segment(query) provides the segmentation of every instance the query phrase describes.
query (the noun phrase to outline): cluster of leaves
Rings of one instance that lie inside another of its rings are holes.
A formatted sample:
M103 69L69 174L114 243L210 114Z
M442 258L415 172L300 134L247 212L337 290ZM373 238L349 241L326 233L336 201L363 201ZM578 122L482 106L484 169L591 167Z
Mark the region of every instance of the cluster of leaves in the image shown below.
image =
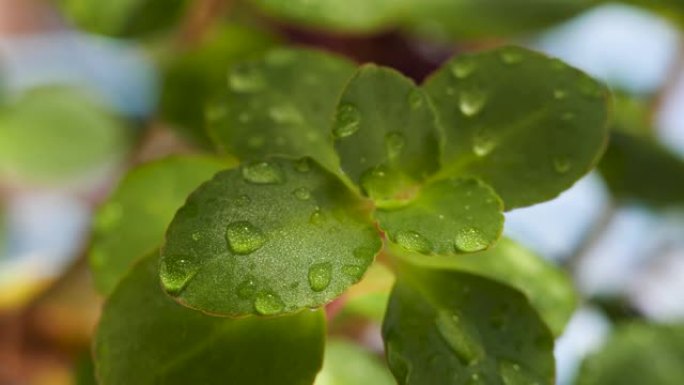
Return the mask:
M458 56L446 63L420 87L392 69L369 65L358 67L344 59L312 50L276 49L231 68L227 90L209 107L209 136L220 151L240 159L208 157L174 157L143 166L127 176L111 199L98 213L91 262L99 289L109 296L95 341L96 369L101 384L198 383L272 384L311 384L323 361L325 327L322 308L360 280L379 252L396 273L396 282L389 296L383 329L389 366L399 384L449 383L552 384L554 376L553 337L561 332L576 304L573 289L561 272L512 241L500 238L504 211L548 200L565 190L596 164L607 142L607 90L593 79L559 61L521 48L505 47L488 52ZM323 373L335 368L327 363Z

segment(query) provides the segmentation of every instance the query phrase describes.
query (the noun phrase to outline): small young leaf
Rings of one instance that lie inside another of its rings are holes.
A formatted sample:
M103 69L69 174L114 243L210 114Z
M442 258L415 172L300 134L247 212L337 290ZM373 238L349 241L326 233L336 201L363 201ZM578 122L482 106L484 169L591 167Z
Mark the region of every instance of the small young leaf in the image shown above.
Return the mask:
M577 295L570 280L563 271L508 238L503 238L494 247L489 250L474 254L455 257L449 256L432 256L428 258L418 254L408 252L395 246L391 249L393 254L409 261L415 265L445 270L461 271L486 277L514 287L524 293L556 336L560 335L574 312L577 304Z
M593 79L562 62L522 48L506 47L482 53L460 56L450 61L423 85L434 102L446 137L445 149L443 157L444 175L470 175L479 177L494 188L504 201L507 210L537 203L553 198L569 187L597 163L607 142L607 90Z
M426 254L449 254L480 251L490 247L499 237L503 228L504 217L502 213L503 207L502 202L490 187L475 179L450 179L436 182L425 186L411 202L402 206L377 209L374 214L382 230L387 232L390 240L408 250Z
M371 65L366 65L360 69L347 86L337 107L337 111L332 131L342 170L372 198L380 201L393 198L424 179L438 170L440 153L439 134L435 115L426 96L412 81L392 70Z
M585 360L582 366L577 385L681 385L684 381L684 325L652 325L637 323L630 323L619 327L607 343L599 352L589 355Z
M636 201L657 207L674 206L684 206L684 160L661 145L657 143L654 139L621 132L615 131L611 134L611 142L606 153L601 162L599 169L614 196L622 201Z
M103 294L109 294L135 261L153 250L158 249L163 241L164 232L171 221L176 210L180 208L188 195L203 182L209 179L220 170L234 166L231 161L205 157L171 157L149 163L132 170L121 182L112 196L96 213L93 240L89 257L96 287Z
M485 278L465 273L412 267L409 271L405 271L394 288L383 327L383 333L389 365L400 385L415 384L488 384L507 385L528 384L551 385L554 379L553 336L523 295L515 289Z
M308 158L297 161L277 159L245 164L241 168L220 173L193 193L174 219L167 232L167 240L162 252L161 278L166 291L187 306L215 314L238 316L256 313L267 315L323 305L340 294L351 285L359 281L380 247L380 241L367 213L362 210L364 203L333 175Z
M234 66L228 76L228 90L223 98L212 104L208 112L209 130L217 145L227 152L243 159L260 159L266 156L281 155L296 157L311 156L332 171L337 171L337 160L332 147L332 139L328 130L334 113L335 103L345 83L353 74L355 67L351 62L333 55L310 50L278 48L269 52L259 59Z
M95 338L94 349L97 376L101 385L204 384L259 385L299 385L312 382L322 362L325 327L323 312L306 310L294 315L274 318L251 317L239 320L211 317L179 305L166 296L158 286L158 259L153 256L142 260L121 283L106 303Z
M384 385L394 385L396 384L390 372L377 357L360 346L340 339L334 339L328 341L326 345L324 364L316 379L314 385L357 385L361 384Z

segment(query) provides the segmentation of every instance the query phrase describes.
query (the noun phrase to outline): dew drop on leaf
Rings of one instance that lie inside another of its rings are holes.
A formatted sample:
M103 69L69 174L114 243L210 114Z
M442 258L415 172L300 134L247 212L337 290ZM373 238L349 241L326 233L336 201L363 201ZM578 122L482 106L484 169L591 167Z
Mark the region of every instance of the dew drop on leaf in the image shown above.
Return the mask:
M470 377L467 383L467 385L487 385L487 383L483 380L479 374L475 373L473 373Z
M362 277L364 272L364 268L362 266L352 265L344 265L342 268L342 272L346 275L354 280L354 282L355 282L359 281Z
M256 292L256 284L253 278L249 277L238 285L237 290L237 294L239 298L245 299L249 299L253 298Z
M174 260L162 262L160 272L160 278L165 289L169 294L174 295L180 294L197 272L198 268L196 265L185 259L176 259Z
M566 98L567 94L567 93L565 90L561 89L555 89L553 93L554 98L560 100Z
M467 117L472 117L476 115L481 112L485 105L487 100L487 96L485 92L480 90L471 90L467 91L462 91L460 95L459 104L460 111Z
M329 286L332 276L332 265L327 262L325 263L318 263L313 265L309 268L308 275L309 285L312 291L319 292L325 290Z
M397 244L408 250L414 251L426 254L432 252L432 246L430 241L422 235L414 231L398 231L395 237L395 240Z
M325 215L324 215L319 207L316 207L310 217L310 223L316 225L320 225L324 223L325 221Z
M408 102L410 106L413 110L417 110L421 108L424 104L424 100L422 95L419 91L414 89L409 92L408 97Z
M260 72L253 68L246 67L235 68L229 75L229 79L228 80L230 88L235 92L242 93L250 93L262 90L265 86L265 80Z
M464 252L473 252L480 251L486 248L488 245L486 238L480 230L476 228L472 227L468 227L458 231L455 238L455 245L458 250Z
M461 320L457 315L446 311L439 311L435 320L436 327L442 338L463 363L467 365L472 365L481 359L483 355L483 348L478 341L474 340L473 336L467 334L466 329Z
M385 143L388 155L390 158L394 158L398 157L401 153L405 145L406 140L403 135L399 132L390 132L385 135Z
M303 201L309 200L311 198L311 194L309 190L309 189L302 187L300 188L295 189L293 193L296 198Z
M290 124L294 125L303 123L303 117L299 110L295 106L289 105L284 105L274 106L269 109L269 115L271 119L275 122L279 124Z
M285 176L282 170L277 165L267 162L257 162L255 163L250 163L242 167L241 171L243 177L247 182L255 184L279 184L285 182Z
M256 295L254 302L254 307L256 311L260 314L265 315L271 315L279 313L284 309L284 304L280 297L274 293L266 292L261 292Z
M228 225L226 229L226 240L231 251L236 254L243 255L251 254L263 246L266 241L266 237L260 228L246 221L237 221Z
M353 250L353 254L355 258L365 261L369 261L373 259L376 253L374 249L367 247L358 247Z
M295 167L298 172L305 173L309 172L311 168L308 158L302 158L297 161Z
M487 133L483 131L478 131L473 137L473 143L472 150L477 156L482 157L486 156L492 152L496 148L497 144L496 140Z
M519 51L515 49L507 49L500 53L500 55L501 61L505 64L510 65L517 64L523 61L524 57L522 53Z
M566 173L570 170L572 165L570 160L568 157L562 156L558 156L553 159L553 164L554 168L557 173L562 174Z
M360 127L361 116L360 112L356 106L349 104L343 104L338 108L333 131L334 136L338 138L343 138L348 137L357 132Z
M510 362L505 360L499 361L499 370L501 374L502 379L505 385L533 385L538 382L523 370L519 364Z
M451 73L458 79L465 79L473 73L476 68L475 62L471 60L465 59L458 59L450 66Z
M251 198L247 195L242 194L236 198L235 197L234 204L238 207L245 207L251 203Z

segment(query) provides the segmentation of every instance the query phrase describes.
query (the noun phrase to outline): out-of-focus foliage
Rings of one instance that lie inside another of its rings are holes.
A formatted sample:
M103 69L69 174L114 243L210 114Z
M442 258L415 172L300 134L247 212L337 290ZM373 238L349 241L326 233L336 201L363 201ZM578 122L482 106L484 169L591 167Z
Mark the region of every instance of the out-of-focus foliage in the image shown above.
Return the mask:
M391 374L379 357L375 356L369 351L354 343L339 339L327 340L323 367L316 379L314 385L357 385L361 384L384 385L392 385L396 384Z
M110 36L127 38L138 37L165 30L174 26L186 12L194 1L190 0L109 0L105 1L97 0L55 0L58 1L67 17L79 27L91 32Z
M266 49L275 43L275 37L258 28L234 23L219 24L208 32L201 42L185 51L170 57L163 70L163 89L160 102L161 117L173 125L183 136L204 147L211 147L212 145L206 131L205 110L208 101L219 95L225 90L227 79L227 69L236 62Z
M619 327L610 338L606 345L599 351L588 356L583 363L577 385L679 385L684 384L684 325L652 325L640 323L630 323Z
M128 127L92 99L93 97L73 88L39 88L28 92L19 101L0 107L0 175L7 178L33 182L52 182L80 176L87 171L95 169L120 158L127 149L130 139Z

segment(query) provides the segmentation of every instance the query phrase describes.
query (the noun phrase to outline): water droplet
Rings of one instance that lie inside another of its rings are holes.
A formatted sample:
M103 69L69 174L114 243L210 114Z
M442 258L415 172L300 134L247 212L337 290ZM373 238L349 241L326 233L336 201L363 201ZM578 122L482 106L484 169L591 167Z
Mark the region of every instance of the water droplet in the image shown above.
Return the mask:
M487 383L483 380L479 374L475 373L473 373L470 377L467 383L467 385L487 385Z
M194 241L199 241L201 238L201 234L199 232L195 232L191 234L193 235L191 236Z
M482 346L472 335L467 333L467 329L459 317L452 313L444 311L439 311L435 320L435 324L439 333L447 344L466 365L471 365L479 361L484 354Z
M255 163L250 163L242 167L242 175L245 180L251 183L258 184L277 184L285 182L285 175L278 165L267 162L257 162Z
M451 73L458 79L462 79L466 78L472 74L476 68L475 62L473 60L465 58L460 58L453 62L450 67Z
M305 173L310 171L311 167L310 163L309 158L301 158L296 162L295 167L295 168L298 172Z
M411 90L408 96L408 102L410 106L413 110L417 110L421 108L424 104L424 100L423 96L419 90L413 89L415 90Z
M178 259L173 258L170 260L164 259L161 264L160 275L161 281L167 293L176 296L180 294L190 281L196 274L199 268L196 263L193 263L189 260L180 258Z
M472 117L476 115L481 112L485 105L487 100L487 96L485 92L480 90L472 90L468 91L462 91L460 95L459 107L462 114L468 117Z
M358 247L353 250L353 254L355 258L365 261L370 261L375 257L376 251L374 248L366 247L361 246L363 247Z
M247 66L243 66L234 69L229 75L229 85L232 90L239 93L250 93L260 91L265 87L266 83L260 71L255 68Z
M479 229L472 227L468 227L462 229L457 232L455 240L455 245L457 249L463 252L473 252L480 251L484 249L489 245L483 233Z
M311 194L309 190L307 188L301 187L293 191L294 196L298 199L304 201L308 200L311 198Z
M389 159L390 158L394 158L398 157L401 153L405 145L406 141L402 133L398 132L391 132L385 135L385 143Z
M520 364L510 362L502 359L499 363L499 370L504 383L507 385L528 385L537 383L536 379L526 370L519 365Z
M249 277L238 285L237 290L237 294L239 298L244 299L249 299L253 298L256 292L256 284L254 278Z
M364 192L368 195L381 195L390 192L395 181L389 175L385 167L383 165L366 170L360 177L360 184Z
M326 219L325 216L322 211L319 207L316 207L310 217L310 223L316 225L320 225L324 223Z
M283 302L279 296L273 293L267 292L259 292L256 296L254 303L254 307L256 311L260 314L265 315L271 315L279 313L283 310L284 306Z
M358 282L363 276L363 274L365 270L363 266L351 265L344 265L342 268L342 272L346 275L354 280L354 282Z
M326 262L327 263L318 263L313 265L309 268L308 275L309 285L312 291L319 292L325 290L329 286L332 276L332 267L330 263Z
M503 63L509 65L517 64L523 61L524 57L522 51L514 48L506 49L502 52L501 51L500 57Z
M274 106L269 109L269 115L271 119L275 122L279 124L288 124L295 125L303 123L304 120L303 117L298 109L291 105L281 105L277 106Z
M235 198L234 202L237 207L244 207L250 204L251 202L251 198L248 196L243 194Z
M226 229L226 240L231 251L236 254L243 255L251 254L263 246L266 241L266 237L262 230L247 221L237 221L228 225Z
M357 107L350 104L343 104L338 108L333 133L335 137L342 138L349 137L358 131L360 127L361 115Z
M483 130L479 130L473 137L473 144L472 149L475 154L480 157L486 156L492 152L497 146L497 142L490 134Z
M566 173L570 170L572 165L570 160L568 157L564 156L558 156L553 159L553 166L556 172L562 174Z
M395 240L397 244L408 250L415 251L420 253L429 254L432 250L432 246L430 241L422 235L414 231L407 231L403 230L396 233Z
M561 89L555 89L553 93L554 98L559 100L563 99L567 96L567 92L565 90Z

